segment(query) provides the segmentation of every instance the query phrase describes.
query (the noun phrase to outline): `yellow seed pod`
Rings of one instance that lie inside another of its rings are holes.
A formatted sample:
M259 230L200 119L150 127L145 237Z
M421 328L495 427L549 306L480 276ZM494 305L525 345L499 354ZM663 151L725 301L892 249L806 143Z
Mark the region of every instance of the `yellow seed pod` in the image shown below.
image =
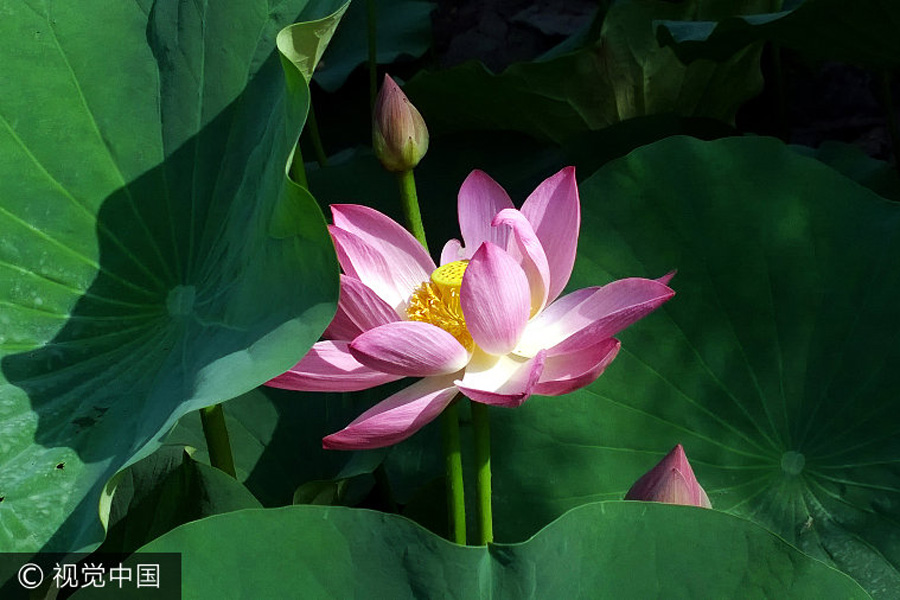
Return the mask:
M431 275L432 282L443 289L459 289L469 260L462 260L449 263L442 266L435 270Z

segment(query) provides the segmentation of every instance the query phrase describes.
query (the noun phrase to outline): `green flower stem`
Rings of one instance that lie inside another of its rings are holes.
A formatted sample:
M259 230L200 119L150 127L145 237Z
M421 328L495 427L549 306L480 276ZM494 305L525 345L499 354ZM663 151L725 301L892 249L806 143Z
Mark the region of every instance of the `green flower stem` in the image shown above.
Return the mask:
M375 105L377 94L377 32L376 9L375 0L366 0L367 14L368 60L369 82L370 115L374 114Z
M328 163L327 156L322 143L315 113L312 102L310 102L309 107L305 131L307 133L312 144L316 160L321 167L327 167Z
M466 524L463 473L461 455L460 433L458 415L458 401L454 400L443 412L441 417L442 422L447 494L448 522L448 539L460 545L466 545Z
M448 511L449 539L457 544L466 545L466 528L464 488L457 400L455 400L442 412L443 441L445 464ZM401 200L408 229L421 244L428 250L418 202L414 176L412 170L398 173Z
M236 473L222 405L218 404L199 410L204 434L206 439L211 465L221 470L231 476L236 478Z
M407 224L407 228L420 243L428 250L428 245L426 239L417 197L416 186L413 171L409 170L398 173L398 180L405 219Z
M477 473L476 488L478 511L479 535L479 544L484 545L493 542L492 510L491 499L490 434L489 419L489 406L478 402L471 402L471 412L474 435L475 457Z
M299 142L296 145L290 168L289 169L289 177L303 188L308 189L308 183L305 166Z

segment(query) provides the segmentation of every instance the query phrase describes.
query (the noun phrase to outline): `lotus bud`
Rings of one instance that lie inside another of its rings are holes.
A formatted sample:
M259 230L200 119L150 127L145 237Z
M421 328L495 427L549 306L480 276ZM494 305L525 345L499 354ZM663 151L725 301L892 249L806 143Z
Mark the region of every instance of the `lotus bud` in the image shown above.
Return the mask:
M428 130L421 115L394 81L387 74L376 101L373 124L373 147L376 155L386 169L399 172L412 170L427 152L429 140Z
M682 445L678 444L652 469L640 478L631 488L625 496L625 500L653 501L674 504L688 505L711 508L711 504L706 493L698 482L688 461Z

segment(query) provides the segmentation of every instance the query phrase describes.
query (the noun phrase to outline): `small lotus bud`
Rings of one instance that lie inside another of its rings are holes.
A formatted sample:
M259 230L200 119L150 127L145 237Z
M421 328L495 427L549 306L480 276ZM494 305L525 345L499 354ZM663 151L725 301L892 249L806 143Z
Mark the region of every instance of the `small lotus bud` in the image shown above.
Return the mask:
M682 446L678 444L652 469L640 478L631 488L625 496L625 500L653 501L674 504L688 505L711 508L711 504L706 493L698 482L688 461Z
M407 171L413 169L427 152L429 140L428 130L421 115L394 81L386 75L381 89L377 97L373 125L373 146L375 153L385 168L391 171Z

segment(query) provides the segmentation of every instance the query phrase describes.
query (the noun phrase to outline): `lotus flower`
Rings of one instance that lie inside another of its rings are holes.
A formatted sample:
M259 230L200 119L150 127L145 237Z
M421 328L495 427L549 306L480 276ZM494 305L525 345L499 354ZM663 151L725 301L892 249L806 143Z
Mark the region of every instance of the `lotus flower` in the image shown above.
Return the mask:
M705 491L698 482L688 461L682 445L678 444L651 470L640 478L631 488L625 496L625 500L636 500L651 501L711 508L711 504Z
M462 241L450 240L442 250L440 268L406 229L376 210L358 205L333 205L330 230L342 270L338 311L323 337L296 366L266 385L294 390L335 392L363 390L408 376L422 379L372 407L342 430L323 439L327 449L365 449L397 444L431 421L460 393L479 403L516 408L533 394L557 396L583 387L596 380L617 354L621 343L611 336L656 309L675 293L665 285L671 275L657 280L637 278L620 279L601 287L588 287L559 297L572 272L580 223L580 208L574 168L568 167L542 182L517 211L503 188L483 172L474 170L460 188L458 210Z

